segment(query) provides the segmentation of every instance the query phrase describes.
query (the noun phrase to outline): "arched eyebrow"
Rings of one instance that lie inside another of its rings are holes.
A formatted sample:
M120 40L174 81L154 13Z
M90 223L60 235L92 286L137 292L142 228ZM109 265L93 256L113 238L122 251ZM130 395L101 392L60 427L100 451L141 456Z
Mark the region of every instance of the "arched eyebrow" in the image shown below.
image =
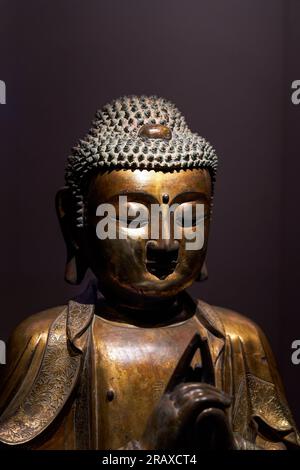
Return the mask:
M120 196L127 196L128 200L130 201L145 202L149 204L158 204L159 202L153 195L144 191L132 191L122 190L108 199L107 202L118 202L119 195Z
M171 205L175 203L180 203L192 201L200 201L208 203L210 202L210 198L207 194L203 192L191 191L187 191L180 193L175 196L170 203L170 205Z

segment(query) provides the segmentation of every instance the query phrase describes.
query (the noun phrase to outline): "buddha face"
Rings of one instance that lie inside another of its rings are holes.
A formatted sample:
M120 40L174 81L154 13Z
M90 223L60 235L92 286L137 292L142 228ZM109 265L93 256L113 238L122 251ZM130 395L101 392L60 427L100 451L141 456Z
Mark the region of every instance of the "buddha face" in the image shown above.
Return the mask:
M99 281L102 292L115 295L127 302L134 301L136 305L142 304L145 299L167 298L174 296L187 287L199 276L206 252L210 216L211 180L207 170L193 169L170 172L139 170L117 170L101 172L95 175L91 181L87 196L86 215L86 225L84 237L84 252L89 265ZM204 242L194 248L191 242L201 222L204 234ZM107 228L111 228L109 237L98 236L104 220ZM191 215L186 223L181 222L183 213ZM132 220L139 215L139 223L133 225ZM197 206L202 208L199 213L195 210Z

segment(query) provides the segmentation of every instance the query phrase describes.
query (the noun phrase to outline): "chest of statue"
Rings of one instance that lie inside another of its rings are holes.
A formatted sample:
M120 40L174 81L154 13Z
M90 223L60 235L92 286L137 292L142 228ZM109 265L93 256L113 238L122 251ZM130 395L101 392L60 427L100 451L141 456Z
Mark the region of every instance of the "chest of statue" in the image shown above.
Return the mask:
M248 422L263 423L267 430L281 429L293 443L298 437L293 435L292 421L282 395L275 390L270 370L264 359L265 351L260 343L252 338L255 325L246 338L241 338L241 325L236 316L229 320L221 319L225 324L223 331L221 322L208 305L200 301L196 314L183 322L149 328L109 321L94 314L93 305L81 304L71 301L66 309L55 311L47 336L47 343L33 354L31 349L26 350L24 359L33 379L16 398L0 426L1 440L10 443L23 442L29 449L109 449L132 448L129 444L143 441L141 437L149 426L148 418L163 412L160 397L170 397L170 391L178 390L177 386L215 385L218 390L236 396L226 413L243 449L255 441L263 448L282 448L281 442L265 443L260 428L257 437ZM213 373L213 377L207 374L208 370ZM252 346L256 344L255 354Z
M195 333L197 326L197 320L193 317L184 322L157 328L142 328L120 323L111 322L96 316L93 327L92 376L92 405L94 409L95 425L95 432L97 436L97 447L102 449L119 448L132 440L138 440L144 430L146 422L166 387L184 351L187 347ZM200 363L200 355L196 354L192 363Z

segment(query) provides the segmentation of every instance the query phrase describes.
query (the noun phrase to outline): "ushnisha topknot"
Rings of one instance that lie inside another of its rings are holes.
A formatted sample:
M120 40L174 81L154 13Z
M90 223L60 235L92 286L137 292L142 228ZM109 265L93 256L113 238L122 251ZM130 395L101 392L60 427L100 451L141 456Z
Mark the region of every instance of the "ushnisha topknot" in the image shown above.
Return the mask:
M209 170L213 181L214 181L217 168L217 158L214 148L203 137L191 132L186 123L184 117L173 103L165 99L154 96L125 96L113 101L97 111L92 127L86 137L77 144L68 158L65 175L66 184L70 189L77 202L77 226L82 228L84 208L83 187L89 173L96 169L139 169L169 171L191 168L205 168ZM164 128L168 134L167 138L148 134L142 131L148 126L151 131L151 126Z

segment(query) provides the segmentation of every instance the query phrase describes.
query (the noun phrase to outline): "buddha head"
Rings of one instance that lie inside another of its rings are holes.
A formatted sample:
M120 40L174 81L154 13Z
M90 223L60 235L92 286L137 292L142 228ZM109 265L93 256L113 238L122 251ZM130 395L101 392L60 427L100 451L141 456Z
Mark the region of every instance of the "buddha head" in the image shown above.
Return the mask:
M67 248L67 258L65 280L76 285L81 282L87 269L91 270L98 280L100 290L105 296L116 297L125 303L133 302L138 306L149 300L173 298L202 276L206 253L211 213L212 194L217 162L215 151L205 139L190 131L183 116L173 104L163 98L130 96L117 99L97 112L88 135L74 147L66 168L66 187L58 192L56 200L57 211Z

